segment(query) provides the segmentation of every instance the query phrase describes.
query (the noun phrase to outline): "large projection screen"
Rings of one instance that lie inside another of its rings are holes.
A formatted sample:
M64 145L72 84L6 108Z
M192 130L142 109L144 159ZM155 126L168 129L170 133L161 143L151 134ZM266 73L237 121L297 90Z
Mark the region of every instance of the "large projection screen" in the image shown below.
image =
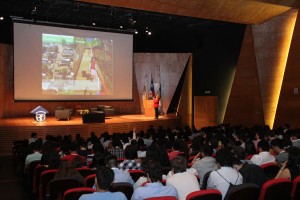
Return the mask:
M14 100L51 100L68 100L72 101L81 100L132 100L133 64L133 34L116 33L57 27L14 22Z

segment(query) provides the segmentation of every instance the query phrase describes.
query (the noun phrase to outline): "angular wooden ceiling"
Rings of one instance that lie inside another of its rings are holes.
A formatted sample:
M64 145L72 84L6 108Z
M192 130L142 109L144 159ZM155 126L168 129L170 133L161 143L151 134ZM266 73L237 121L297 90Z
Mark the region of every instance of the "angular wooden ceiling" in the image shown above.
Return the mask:
M86 2L105 5L109 5L115 7L127 8L175 15L214 20L238 23L247 24L260 24L274 17L283 13L292 8L299 8L300 4L299 0L112 0L79 0L82 2Z

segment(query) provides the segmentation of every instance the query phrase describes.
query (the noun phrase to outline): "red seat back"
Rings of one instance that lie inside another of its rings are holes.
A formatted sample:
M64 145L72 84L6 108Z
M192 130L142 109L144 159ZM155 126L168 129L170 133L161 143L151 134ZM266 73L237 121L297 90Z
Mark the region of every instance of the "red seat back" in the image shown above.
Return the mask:
M294 179L293 184L291 196L291 200L296 200L300 199L300 176L298 176Z
M94 186L96 174L92 174L88 176L85 178L85 187L93 188L92 187Z
M145 176L146 176L145 172L142 170L128 170L128 173L129 171L131 178L132 176L133 181L136 182L140 177Z
M259 200L277 200L290 199L291 192L292 188L292 183L290 180L281 178L279 179L275 179L267 181L262 187L260 194Z
M154 197L143 199L146 200L177 200L177 198L173 196L162 196L160 197Z
M83 187L78 187L80 188L75 188L69 189L65 192L63 196L63 200L75 200L79 199L81 195L86 194L92 193L96 191L95 190L91 188Z
M53 169L51 170L46 170L41 173L40 182L39 190L39 194L40 200L45 198L48 193L49 193L48 188L48 184L54 177L57 171L57 169Z
M186 198L186 200L222 200L222 195L220 191L213 189L209 189L207 190L200 190L190 193Z

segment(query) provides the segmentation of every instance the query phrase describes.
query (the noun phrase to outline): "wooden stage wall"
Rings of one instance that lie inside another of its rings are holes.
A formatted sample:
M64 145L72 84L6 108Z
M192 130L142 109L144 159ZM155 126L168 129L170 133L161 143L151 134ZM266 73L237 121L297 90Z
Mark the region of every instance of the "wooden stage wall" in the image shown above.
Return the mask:
M171 116L161 116L159 120L154 120L153 117L146 117L143 115L125 115L121 116L116 116L107 118L105 123L93 123L83 124L80 117L73 118L69 121L58 121L53 117L48 117L45 122L41 123L35 122L33 118L22 118L0 119L0 156L8 155L12 155L12 144L14 140L21 140L30 138L31 132L36 132L39 138L45 139L46 135L63 135L70 134L75 137L76 133L80 133L83 138L87 139L92 131L95 132L98 137L104 132L108 132L109 134L118 133L122 133L132 131L134 128L137 133L141 131L146 131L152 124L156 129L160 126L172 128L175 128L176 126L180 126L181 120L179 117Z

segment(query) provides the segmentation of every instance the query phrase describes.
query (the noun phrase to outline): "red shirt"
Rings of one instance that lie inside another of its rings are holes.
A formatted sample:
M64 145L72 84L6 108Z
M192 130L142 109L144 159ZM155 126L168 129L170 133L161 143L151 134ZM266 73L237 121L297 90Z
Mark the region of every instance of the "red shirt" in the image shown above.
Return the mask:
M157 98L156 97L153 101L153 106L154 108L158 108L159 106L159 99Z

